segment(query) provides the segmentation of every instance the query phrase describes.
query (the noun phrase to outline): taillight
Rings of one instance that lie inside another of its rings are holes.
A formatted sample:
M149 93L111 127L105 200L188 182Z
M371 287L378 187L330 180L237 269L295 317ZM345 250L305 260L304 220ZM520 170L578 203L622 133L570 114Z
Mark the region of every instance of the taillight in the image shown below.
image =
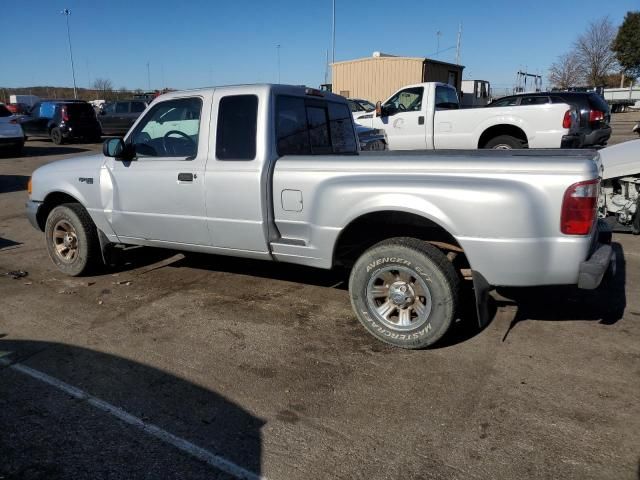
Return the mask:
M561 218L561 233L569 235L585 235L589 233L592 227L596 213L597 199L600 180L597 179L588 181L576 183L570 186L565 192L562 205Z
M589 122L597 122L604 121L604 112L596 110L590 110L589 113Z
M567 110L564 115L562 126L565 129L570 129L572 124L572 114L571 110Z
M67 113L67 108L63 106L61 109L61 112L62 120L66 122L69 121L69 117Z
M32 193L32 180L31 176L28 180L27 185L27 191L30 196Z

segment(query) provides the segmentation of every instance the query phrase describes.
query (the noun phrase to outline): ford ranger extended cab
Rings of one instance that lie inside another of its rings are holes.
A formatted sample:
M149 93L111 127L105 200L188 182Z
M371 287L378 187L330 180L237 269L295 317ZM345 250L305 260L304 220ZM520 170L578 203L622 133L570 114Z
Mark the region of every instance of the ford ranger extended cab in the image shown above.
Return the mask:
M103 262L115 244L142 245L299 264L326 269L341 265L350 270L349 289L353 308L363 326L378 339L403 348L425 348L440 339L454 322L461 301L460 286L466 280L473 282L480 322L486 322L486 296L491 286L519 286L570 284L595 289L613 258L612 248L598 230L596 211L600 169L596 151L541 151L359 152L351 113L343 97L302 87L279 85L246 85L173 92L158 97L139 118L124 139L105 140L102 154L61 160L38 168L30 178L27 214L32 224L43 232L50 259L67 275L82 275Z
M376 111L358 115L355 122L368 127L383 130L390 150L463 149L487 148L492 149L538 148L580 148L584 141L584 133L580 131L578 112L575 108L563 103L536 104L490 108L460 109L456 90L450 85L434 82L427 82L402 88L383 103L377 105Z

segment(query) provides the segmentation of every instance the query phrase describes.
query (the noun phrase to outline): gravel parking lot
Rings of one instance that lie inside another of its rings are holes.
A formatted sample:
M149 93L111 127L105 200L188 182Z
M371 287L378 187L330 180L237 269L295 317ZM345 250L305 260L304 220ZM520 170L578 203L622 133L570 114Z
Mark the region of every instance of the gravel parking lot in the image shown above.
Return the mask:
M382 345L363 331L351 310L343 274L263 262L144 249L128 250L124 267L95 277L69 278L59 273L48 259L42 237L25 219L26 181L36 167L58 159L99 150L100 144L56 146L47 141L29 141L22 158L0 158L0 479L134 478L407 479L511 479L516 478L637 479L640 471L640 236L614 235L619 274L592 293L564 287L499 291L495 301L495 319L482 331L476 330L472 316L463 317L445 343L429 351L404 351ZM615 114L613 143L631 138L631 124L640 114ZM29 274L15 280L4 273L21 270Z

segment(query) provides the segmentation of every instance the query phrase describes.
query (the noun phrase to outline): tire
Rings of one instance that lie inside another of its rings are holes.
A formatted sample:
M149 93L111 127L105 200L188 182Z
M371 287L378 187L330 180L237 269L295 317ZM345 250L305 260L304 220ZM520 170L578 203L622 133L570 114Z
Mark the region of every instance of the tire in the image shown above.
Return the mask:
M58 127L54 127L50 132L50 137L53 143L57 145L60 145L64 143L64 139L62 135L62 133Z
M501 135L491 139L487 142L483 148L488 149L520 149L525 148L525 143L521 140L515 137L508 135Z
M444 336L455 320L459 299L460 280L452 264L440 250L425 242L414 238L399 237L386 240L375 245L363 253L354 265L349 278L349 289L352 306L360 322L374 337L388 344L407 349L420 349L432 345Z
M56 207L49 213L45 227L45 240L49 256L58 269L69 276L80 276L89 272L100 263L101 256L97 230L86 210L78 203L67 203Z

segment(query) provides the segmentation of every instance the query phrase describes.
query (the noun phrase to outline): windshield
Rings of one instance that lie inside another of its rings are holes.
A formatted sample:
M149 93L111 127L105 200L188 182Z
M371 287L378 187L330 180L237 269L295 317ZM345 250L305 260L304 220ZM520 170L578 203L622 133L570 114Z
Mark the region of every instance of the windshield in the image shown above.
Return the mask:
M67 114L74 117L78 117L89 118L96 115L93 107L87 103L70 103L65 105Z
M357 100L357 103L361 106L364 111L369 112L375 110L375 105L372 103L368 101L364 100Z

